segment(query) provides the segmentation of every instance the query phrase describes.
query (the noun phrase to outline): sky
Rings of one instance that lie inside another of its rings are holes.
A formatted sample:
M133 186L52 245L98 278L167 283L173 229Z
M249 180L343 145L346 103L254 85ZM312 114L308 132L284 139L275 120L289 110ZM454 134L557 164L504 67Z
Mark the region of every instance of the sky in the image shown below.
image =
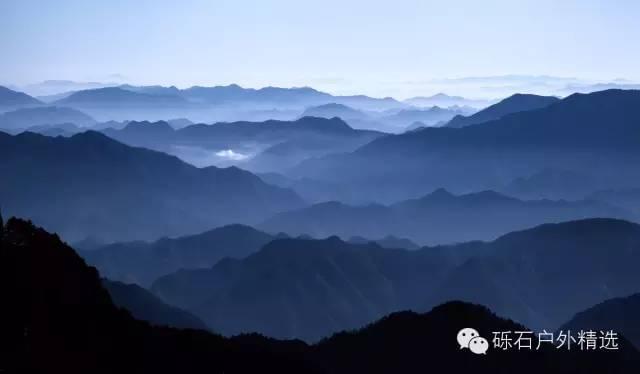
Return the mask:
M248 87L279 86L310 86L332 93L403 97L432 94L444 90L451 94L486 95L488 91L478 89L481 80L469 81L469 77L521 76L534 77L542 82L574 78L574 82L608 82L618 78L639 83L640 0L522 0L446 1L410 0L377 1L321 0L218 1L190 0L95 0L1 0L0 8L0 82L19 86L51 79L169 85L177 86L238 84ZM511 84L503 78L491 85Z

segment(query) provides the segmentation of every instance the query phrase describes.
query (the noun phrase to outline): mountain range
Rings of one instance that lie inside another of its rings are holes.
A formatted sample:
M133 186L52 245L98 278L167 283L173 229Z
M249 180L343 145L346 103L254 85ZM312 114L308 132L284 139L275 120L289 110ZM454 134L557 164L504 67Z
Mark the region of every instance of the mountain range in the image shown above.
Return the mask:
M191 125L175 130L166 122L128 122L123 129L108 128L101 130L104 134L129 145L144 147L173 154L188 162L197 166L226 166L235 165L257 172L274 171L292 167L307 158L323 156L331 153L351 151L385 134L368 130L355 130L342 120L336 117L329 119L310 117L303 117L294 121L280 121L217 123L212 125L200 124Z
M186 100L178 95L159 93L148 93L144 91L134 91L118 87L107 87L75 92L66 97L54 102L57 105L75 107L88 109L114 106L135 107L139 106L144 107L149 106L153 107L158 106L167 106L174 105L178 106L187 104Z
M153 242L133 242L115 243L94 248L86 249L79 247L79 254L90 264L97 267L102 275L110 279L138 284L147 287L157 278L184 268L192 269L197 268L209 268L225 257L236 258L243 258L257 251L276 237L247 226L239 225L229 225L204 232L200 234L175 238L163 238Z
M17 372L114 373L135 371L161 373L173 373L181 371L204 373L219 371L230 373L248 373L260 370L289 373L318 373L314 366L306 362L299 350L307 347L295 342L277 342L257 336L229 339L200 330L183 330L153 325L136 319L126 310L115 305L95 269L87 266L79 256L56 236L34 227L31 223L11 218L0 232L0 290L3 297L3 307L0 313L0 361L4 372Z
M0 86L0 134L0 319L0 372L280 372L284 373L561 372L635 372L640 362L640 325L636 316L640 307L640 224L640 174L640 91L615 89L563 98L516 94L475 113L461 103L446 107L426 105L434 101L463 102L464 98L439 95L406 99L336 96L310 88L174 87L121 85L105 86L88 86L41 100ZM549 346L530 351L501 351L492 346L495 331L614 330L620 334L619 351L565 352ZM489 352L481 356L460 348L454 336L462 327L474 327L488 340ZM4 224L2 212L36 222L13 218Z
M151 242L138 241L107 244L97 243L87 240L75 244L76 251L91 265L96 267L102 275L111 280L131 283L148 287L159 277L184 269L210 268L224 258L244 258L256 252L272 240L287 238L286 234L271 235L248 226L235 224L221 227L199 234L174 238L164 238ZM369 239L357 236L349 238L349 243L360 244L375 243L385 248L419 249L418 245L407 239L389 235L378 239Z
M313 107L331 105L340 105L373 114L404 109L420 111L434 106L447 107L463 107L472 108L487 106L486 102L442 95L432 96L432 105L424 105L426 98L417 98L402 102L392 98L376 98L363 95L339 96L319 91L309 87L295 87L291 88L267 87L258 89L246 88L235 85L209 87L195 86L183 89L160 86L142 86L92 83L52 82L45 87L30 90L30 92L53 92L51 87L69 87L68 91L42 96L42 101L21 93L24 102L16 102L17 106L9 107L15 109L28 105L52 105L69 107L83 111L100 121L118 120L166 120L172 118L187 118L196 122L252 120L259 121L270 119L292 120L298 117L308 115L304 111ZM452 114L468 114L468 110ZM375 121L368 121L362 124L375 124ZM404 123L404 128L411 123Z
M270 112L269 118L274 118L273 110L282 111L288 119L292 119L307 107L326 104L333 102L351 106L361 110L384 110L408 106L392 98L374 98L362 95L350 96L334 96L308 87L292 88L266 87L260 89L244 88L234 84L227 86L204 87L198 86L182 89L174 87L121 85L114 87L106 87L82 90L60 95L58 100L50 101L52 105L67 106L82 110L101 121L112 120L165 120L169 118L186 118L197 122L250 120L258 113L262 111Z
M11 111L0 114L0 129L13 131L30 129L36 127L51 125L55 125L72 124L78 127L86 127L94 125L96 122L93 118L77 110L64 107L56 107L40 106L36 107L24 108Z
M63 235L67 240L76 241L90 236L108 241L146 239L201 232L208 229L230 223L255 223L278 212L302 206L302 200L292 191L269 185L251 173L233 167L224 169L209 167L200 169L185 163L175 157L146 149L130 147L97 132L89 131L66 138L53 138L31 133L24 133L13 136L0 132L0 169L3 175L3 182L0 186L0 199L3 209L9 214L19 214Z
M486 305L499 314L506 315L534 329L553 331L579 311L606 299L638 292L640 281L635 265L640 258L640 226L629 222L606 219L590 219L556 224L547 224L526 230L507 234L491 242L471 242L448 246L426 247L419 250L386 249L372 243L361 245L351 244L334 237L322 240L300 239L282 239L272 241L257 252L244 259L225 259L208 269L184 270L159 278L150 289L167 303L190 311L202 319L213 329L229 336L251 330L279 338L301 338L313 342L340 330L358 328L391 312L409 309L422 312L448 300L463 300Z
M26 107L31 107L35 106L42 105L42 102L28 95L21 92L18 92L2 86L0 86L0 112L4 112Z
M421 108L391 109L383 111L363 111L352 108L342 104L331 103L318 106L307 108L302 115L326 118L338 117L342 119L354 128L365 129L372 129L386 132L397 133L402 132L415 122L420 122L422 126L436 126L447 122L455 116L463 114L467 114L475 112L472 108L455 106L449 107L442 107L434 106L427 108Z
M10 219L5 226L0 222L0 289L4 298L0 321L0 356L3 370L10 372L64 372L68 373L140 371L157 373L194 372L254 373L258 371L286 373L352 373L362 370L369 373L421 373L426 370L485 373L506 372L534 373L543 372L568 373L633 372L637 367L640 357L637 350L621 335L618 351L564 351L543 344L540 350L503 350L490 348L486 355L476 355L467 350L461 350L455 338L461 327L473 326L483 336L490 338L495 331L526 331L527 327L497 316L485 307L461 302L449 302L422 314L404 312L392 314L360 330L340 333L312 346L298 341L279 341L254 334L228 338L198 330L181 330L153 325L136 319L126 310L115 306L97 272L88 266L59 238L18 219Z
M529 176L547 169L558 169L591 176L597 184L604 182L611 188L628 188L640 185L640 174L632 165L639 161L640 113L636 109L640 103L640 91L609 90L590 94L575 94L543 108L514 113L495 120L461 128L430 128L379 138L351 153L332 155L306 161L286 172L287 176L298 179L305 178L331 183L338 183L358 193L359 201L391 202L418 196L426 189L446 188L454 192L465 192L491 189L498 190L517 178Z
M418 243L431 245L474 240L491 240L505 233L549 222L558 222L593 217L609 217L626 218L635 217L631 212L595 201L586 201L521 200L491 191L460 195L454 195L443 189L439 189L418 199L407 200L388 205L373 204L358 206L352 206L337 202L320 203L294 211L280 213L259 225L261 229L271 232L285 232L291 235L307 234L320 238L336 235L346 238L353 236L360 236L371 238L389 234L407 238Z
M142 86L90 83L77 84L65 81L51 81L44 84L42 88L48 92L54 87L80 88L42 97L44 102L19 92L3 89L21 98L13 104L6 97L7 105L2 104L3 100L0 95L0 109L7 110L46 105L76 109L101 122L113 121L146 120L153 121L183 118L199 123L249 121L263 121L271 119L290 120L305 116L340 117L356 128L369 129L388 132L401 132L414 122L420 122L428 126L443 123L457 115L466 115L476 111L466 104L468 100L462 98L437 95L433 97L438 103L444 103L449 105L412 105L390 98L374 98L364 95L336 96L307 87L293 88L266 87L260 89L244 88L237 85L206 87L196 86L184 89L160 86ZM34 92L42 89L36 88Z

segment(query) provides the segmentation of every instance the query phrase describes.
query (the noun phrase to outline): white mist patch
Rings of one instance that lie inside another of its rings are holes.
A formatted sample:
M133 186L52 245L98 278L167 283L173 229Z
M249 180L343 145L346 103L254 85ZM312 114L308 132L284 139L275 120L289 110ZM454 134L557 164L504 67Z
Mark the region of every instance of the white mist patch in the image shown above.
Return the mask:
M222 158L233 161L240 161L245 160L249 158L249 155L241 154L243 153L236 152L231 149L225 149L227 150L222 150L215 153L215 155L221 158Z
M243 163L252 157L250 154L242 153L230 149L220 150L213 150L195 146L179 145L172 145L167 152L178 157L184 161L198 167L205 167L209 166L226 167Z

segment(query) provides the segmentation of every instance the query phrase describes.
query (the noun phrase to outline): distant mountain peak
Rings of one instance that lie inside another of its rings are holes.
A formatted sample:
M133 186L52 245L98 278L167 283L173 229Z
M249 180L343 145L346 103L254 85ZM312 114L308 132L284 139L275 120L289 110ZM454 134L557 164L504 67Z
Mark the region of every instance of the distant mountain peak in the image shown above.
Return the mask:
M456 196L444 188L442 188L442 187L435 190L431 193L425 196L425 198L432 198L436 199L445 198L451 198Z
M491 121L499 119L510 114L543 108L560 101L559 98L552 96L541 96L537 95L516 93L470 116L456 116L445 126L458 128Z
M10 108L15 109L28 106L42 105L42 102L24 93L12 90L4 86L0 86L0 108Z

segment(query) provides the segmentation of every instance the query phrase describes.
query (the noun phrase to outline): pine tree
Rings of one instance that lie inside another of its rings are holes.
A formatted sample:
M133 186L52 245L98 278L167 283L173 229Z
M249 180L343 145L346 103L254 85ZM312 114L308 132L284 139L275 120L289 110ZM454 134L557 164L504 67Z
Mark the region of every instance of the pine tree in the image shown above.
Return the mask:
M3 219L1 206L0 208L0 239L2 239L4 235L4 223Z

